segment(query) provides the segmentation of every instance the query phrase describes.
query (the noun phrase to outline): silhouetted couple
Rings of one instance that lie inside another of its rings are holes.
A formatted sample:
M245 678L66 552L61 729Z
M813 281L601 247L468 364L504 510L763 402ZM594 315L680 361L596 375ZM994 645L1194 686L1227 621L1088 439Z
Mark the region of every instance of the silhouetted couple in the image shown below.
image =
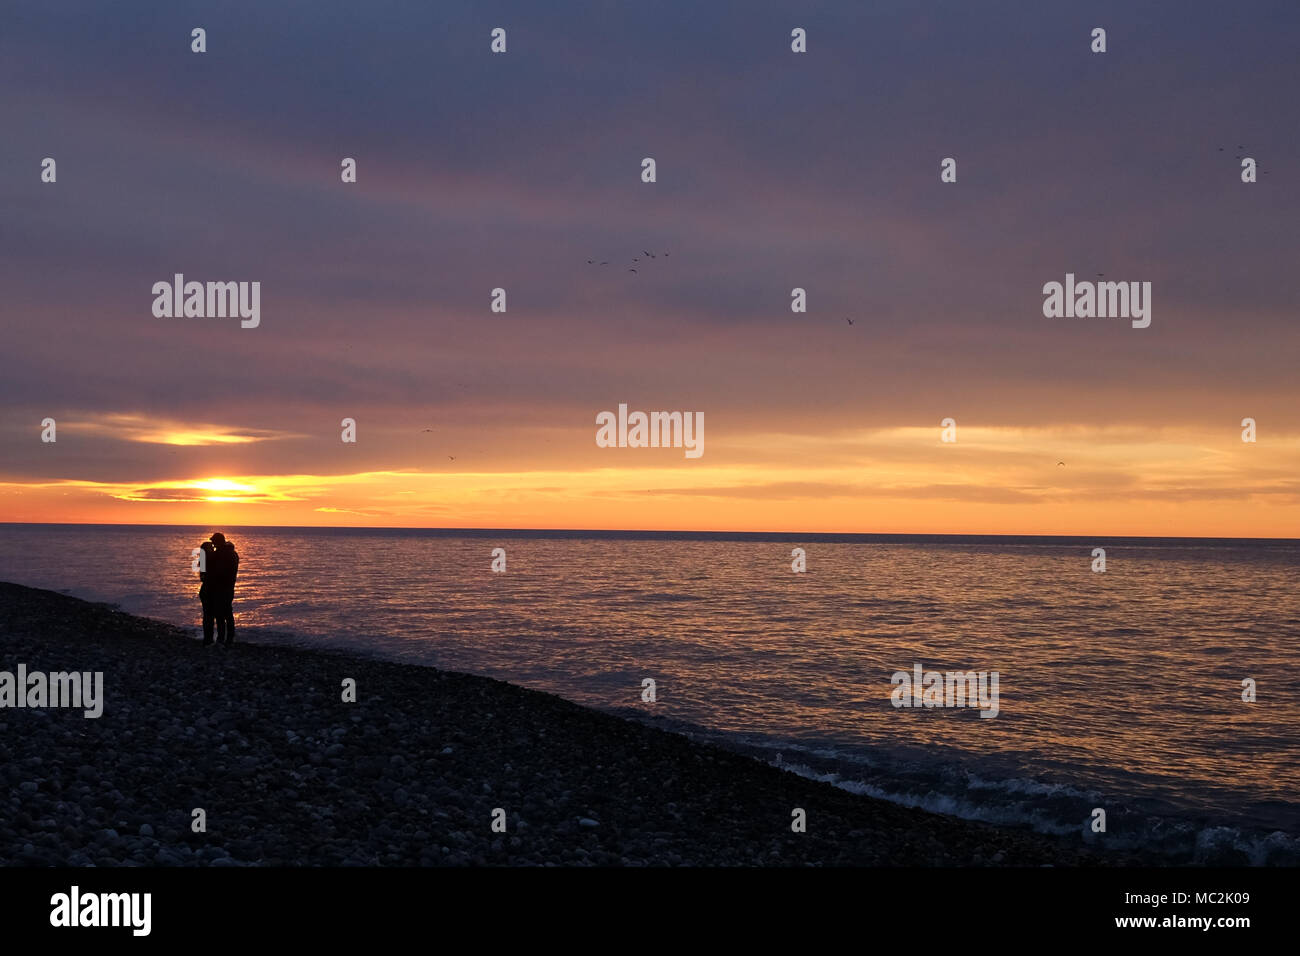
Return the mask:
M214 623L216 632L216 643L230 645L234 640L233 597L239 562L239 556L233 544L227 541L222 533L217 532L199 546L203 552L199 575L202 582L199 593L203 614L204 647L214 644Z

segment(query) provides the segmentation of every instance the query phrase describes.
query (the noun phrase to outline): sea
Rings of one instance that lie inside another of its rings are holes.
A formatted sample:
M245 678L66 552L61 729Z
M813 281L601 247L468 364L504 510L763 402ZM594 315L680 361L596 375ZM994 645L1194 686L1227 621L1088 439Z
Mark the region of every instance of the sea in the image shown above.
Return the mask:
M214 530L222 530L242 555L234 610L240 639L314 647L489 676L713 742L853 792L959 817L1033 829L1173 863L1300 865L1300 540L792 534L0 524L0 579L118 605L122 610L197 629L201 620L192 550ZM997 717L982 717L977 707L902 707L896 674L928 671L998 674Z

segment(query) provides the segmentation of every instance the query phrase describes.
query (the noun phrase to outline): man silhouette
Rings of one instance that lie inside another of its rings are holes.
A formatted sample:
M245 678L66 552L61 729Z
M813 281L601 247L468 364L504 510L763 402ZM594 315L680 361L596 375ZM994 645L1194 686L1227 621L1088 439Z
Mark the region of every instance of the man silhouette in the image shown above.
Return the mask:
M214 608L218 643L227 645L234 644L233 600L235 583L238 571L239 556L233 544L227 541L222 533L216 531L210 539L215 551L209 564L208 579L213 584Z

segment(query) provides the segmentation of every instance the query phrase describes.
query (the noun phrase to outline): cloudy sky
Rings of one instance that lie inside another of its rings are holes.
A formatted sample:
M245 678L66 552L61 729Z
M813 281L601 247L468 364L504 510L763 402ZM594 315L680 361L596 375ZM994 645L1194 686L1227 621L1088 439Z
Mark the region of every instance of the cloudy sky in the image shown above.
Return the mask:
M6 9L0 29L0 521L1300 536L1296 89L1300 4L1280 2L964 2L314 2L69 3ZM1043 285L1066 276L1152 282L1152 322L1043 317ZM188 280L261 282L261 326L244 329L236 318L155 318L151 287L178 272ZM703 412L705 451L596 447L596 414L618 407ZM1259 182L1242 184L1239 156L1258 160ZM792 28L807 29L808 53L790 52ZM508 53L489 51L492 28L506 29ZM207 53L190 52L192 28L207 30ZM790 311L792 288L807 289L807 313ZM944 157L957 159L957 183L939 181ZM342 158L357 159L357 183L341 182ZM342 418L357 420L357 443L340 441ZM642 158L657 160L657 183L641 182ZM1107 53L1089 51L1096 26L1107 29ZM507 313L489 310L495 287L507 289ZM57 160L57 182L41 182L43 158ZM940 422L955 419L957 442L940 442ZM1258 422L1258 442L1241 441L1244 417ZM57 442L42 442L42 419L56 419Z

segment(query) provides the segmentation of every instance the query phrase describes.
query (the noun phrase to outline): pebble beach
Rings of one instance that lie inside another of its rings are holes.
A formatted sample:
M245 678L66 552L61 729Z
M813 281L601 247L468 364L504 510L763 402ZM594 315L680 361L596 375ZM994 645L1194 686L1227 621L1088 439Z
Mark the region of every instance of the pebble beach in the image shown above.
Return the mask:
M333 653L249 643L204 648L195 632L48 591L0 582L0 672L103 672L103 715L89 719L77 708L0 708L0 864L12 866L945 866L1087 866L1133 862L1082 848L1080 838L1060 839L938 815L857 795L682 736L493 679ZM791 830L795 808L806 814L806 833ZM355 680L356 702L344 702L343 684Z

